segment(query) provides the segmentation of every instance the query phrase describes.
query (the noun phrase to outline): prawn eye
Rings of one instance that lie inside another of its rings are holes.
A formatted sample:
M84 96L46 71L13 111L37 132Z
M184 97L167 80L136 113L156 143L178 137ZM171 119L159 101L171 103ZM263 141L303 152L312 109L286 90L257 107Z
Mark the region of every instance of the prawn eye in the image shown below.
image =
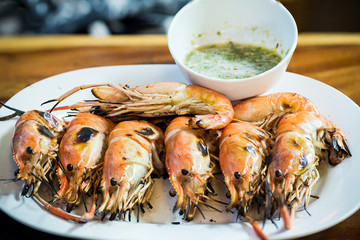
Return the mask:
M241 176L242 175L238 172L235 172L234 175L236 179L239 179Z
M117 180L114 178L112 178L110 179L110 183L112 186L116 186L117 184Z
M176 192L174 189L172 189L169 191L169 195L172 197L175 197L177 193Z
M28 154L32 154L33 153L33 149L31 147L27 147L26 150L27 155Z
M189 172L188 170L184 169L182 169L181 172L185 177Z
M281 177L282 173L280 169L276 169L275 172L275 176L277 177Z
M70 171L74 170L73 169L73 165L72 164L68 164L67 166L67 170Z
M231 194L230 191L227 191L226 193L226 197L230 199L231 198Z

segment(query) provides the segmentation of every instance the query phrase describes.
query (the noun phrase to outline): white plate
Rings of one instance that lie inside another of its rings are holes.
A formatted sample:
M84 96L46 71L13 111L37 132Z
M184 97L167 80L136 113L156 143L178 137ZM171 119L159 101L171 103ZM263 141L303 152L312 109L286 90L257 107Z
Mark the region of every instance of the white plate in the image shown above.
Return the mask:
M100 222L96 221L83 224L75 224L58 218L42 209L31 199L23 198L18 195L22 186L22 182L12 183L0 182L0 208L11 217L33 228L50 233L69 237L95 239L219 239L244 239L256 237L248 224L233 223L234 215L230 213L219 214L210 209L203 208L206 219L202 219L198 216L193 223L182 223L178 226L170 223L174 221L179 221L179 217L171 212L175 199L169 197L168 192L169 185L167 180L158 180L151 202L155 208L148 211L142 218L142 223L131 222L109 221ZM276 229L271 223L267 222L263 231L271 238L286 239L308 235L328 228L342 221L358 210L360 206L360 188L354 186L359 181L360 163L359 155L360 147L360 129L357 125L360 121L360 108L347 97L338 91L318 81L299 75L291 73L286 73L279 83L270 92L277 92L288 91L300 93L315 103L323 115L331 120L339 126L347 136L353 156L336 167L332 167L325 163L321 163L321 178L314 192L321 197L311 202L308 209L312 216L303 211L297 212L293 228L287 231L282 230L282 221L277 221L280 230ZM131 66L117 66L93 68L74 71L54 76L38 82L22 90L8 101L8 105L22 110L39 109L46 110L52 106L40 107L40 103L58 96L75 86L92 83L123 83L132 78L131 86L146 84L158 81L170 81L187 82L175 65L135 65ZM0 138L0 179L12 177L16 166L11 157L11 140L16 119L1 123ZM64 101L62 105L90 98L91 94L85 90ZM12 112L1 107L0 116L8 115ZM222 197L224 191L220 191L218 197ZM216 206L223 210L224 206Z

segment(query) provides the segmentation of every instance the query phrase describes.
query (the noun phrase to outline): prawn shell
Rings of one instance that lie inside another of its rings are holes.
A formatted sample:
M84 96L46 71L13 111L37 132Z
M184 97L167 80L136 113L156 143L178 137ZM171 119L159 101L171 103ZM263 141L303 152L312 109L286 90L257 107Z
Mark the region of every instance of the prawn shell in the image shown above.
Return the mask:
M74 202L78 204L80 200L78 194L80 190L87 192L92 184L96 181L96 176L95 172L103 161L104 156L107 145L107 140L110 133L114 126L112 122L102 117L87 113L83 113L76 116L71 122L60 144L59 151L59 157L65 169L66 173L62 172L65 170L58 167L58 173L60 184L60 189L58 192L59 197L65 197L69 201ZM84 180L92 175L91 181L85 184ZM66 179L68 175L70 179Z
M210 176L212 170L210 166L210 158L207 145L201 136L197 135L201 132L191 128L188 123L189 123L190 117L177 117L169 125L165 133L166 161L165 161L170 180L178 196L175 208L181 207L181 213L185 213L185 217L188 221L192 219L195 213L195 207L201 199L206 189L206 184Z
M164 138L162 131L152 124L141 120L119 122L110 134L108 148L105 155L102 180L101 184L103 200L96 212L110 212L114 217L117 213L132 209L134 204L142 204L148 201L151 194L153 181L150 176L153 170L153 155L158 154L163 148L161 145Z
M236 122L234 123L230 123L224 130L220 142L220 148L219 163L225 178L225 182L231 194L231 200L228 207L230 209L234 206L240 205L241 200L243 202L242 207L244 207L248 204L245 202L250 200L252 194L246 194L251 191L250 186L256 187L259 183L255 184L255 176L259 176L264 167L264 160L266 156L270 152L272 135L264 130L250 123L242 122Z
M12 141L12 147L13 157L19 168L17 178L28 182L28 183L37 181L30 174L32 173L38 176L45 177L45 174L50 170L51 166L46 163L51 163L51 160L55 158L58 147L58 143L62 136L65 129L65 125L64 122L53 115L49 113L36 110L32 110L24 113L16 122L14 135ZM35 169L35 174L33 169Z

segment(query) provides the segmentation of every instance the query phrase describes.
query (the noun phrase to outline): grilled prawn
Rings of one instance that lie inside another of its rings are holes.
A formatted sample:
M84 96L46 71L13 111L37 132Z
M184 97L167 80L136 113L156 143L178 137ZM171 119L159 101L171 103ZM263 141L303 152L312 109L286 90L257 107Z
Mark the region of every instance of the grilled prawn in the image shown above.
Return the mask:
M21 195L26 195L32 187L33 194L37 192L41 182L49 183L48 175L56 164L55 160L56 158L60 139L63 135L65 130L65 125L62 120L49 113L36 110L24 112L17 121L15 126L15 130L12 142L13 157L19 168L15 178L25 181L25 184Z
M106 150L108 137L114 125L111 121L102 117L95 115L86 113L82 113L77 116L71 121L67 130L60 144L59 151L59 155L61 163L58 168L57 172L60 183L60 189L57 194L59 199L64 199L67 203L67 211L71 211L72 208L79 205L81 198L85 194L89 193L90 189L95 189L101 179L101 173L104 155ZM91 212L95 211L95 204L96 198L90 211Z
M165 134L166 160L165 161L170 180L177 194L177 201L174 210L180 207L180 214L184 214L184 219L189 221L193 219L197 205L201 203L205 204L203 199L207 198L204 193L207 188L208 181L214 166L210 160L208 146L202 137L203 131L202 129L193 129L189 124L190 117L177 117L171 122L166 131Z
M276 128L278 123L282 117L288 114L303 111L313 112L318 114L318 110L313 103L301 95L299 94L288 92L281 92L263 96L255 97L243 100L234 106L234 120L238 120L250 122L259 126L269 131L276 132Z
M336 165L346 158L351 156L344 134L330 121L318 114L303 111L288 115L279 122L272 158L267 178L272 192L277 200L277 204L284 221L285 228L290 229L295 213L304 197L305 210L308 204L311 192L319 179L319 173L316 167L319 163L319 159L329 159L330 165ZM289 214L287 207L291 205Z
M143 209L144 203L148 203L150 207L149 200L152 191L154 180L150 177L153 171L160 173L164 172L164 165L159 156L163 150L163 141L164 137L162 131L155 126L145 121L125 121L118 124L110 134L108 148L105 155L103 170L103 176L100 187L102 190L103 200L100 206L96 211L97 214L103 214L104 218L107 213L111 213L110 220L114 220L118 214L120 219L128 210L130 213L135 204L138 206L138 217L140 209Z
M59 144L60 140L64 134L66 127L64 122L50 113L36 110L25 112L9 107L0 102L4 106L15 111L17 115L21 115L15 126L15 133L13 139L13 155L15 160L19 167L16 178L26 182L21 195L27 195L31 188L31 193L40 204L42 206L50 212L65 219L77 222L84 222L85 220L81 217L69 214L51 205L38 194L39 187L43 183L49 188L52 193L53 197L57 194L51 182L53 173L53 169L57 166L62 166L59 160L58 155ZM7 119L15 114L5 117L0 119Z
M265 157L270 154L272 139L271 134L252 124L239 121L240 122L231 123L224 129L220 141L220 150L219 161L221 169L224 175L225 181L231 196L230 202L227 207L230 212L234 206L238 211L241 216L252 225L257 235L263 239L267 239L258 224L252 218L248 216L248 210L250 209L253 197L256 195L260 196L261 189L264 179L266 169L265 164Z
M98 102L81 102L71 106L67 106L64 108L75 108L83 112L89 112L117 120L130 116L147 117L158 117L178 115L196 115L189 119L189 123L193 128L215 129L219 129L224 127L232 121L234 113L231 103L226 97L212 90L197 86L174 82L159 82L148 85L138 86L134 88L130 88L125 85L118 86L110 84L86 85L77 87L69 91L58 98L45 102L57 101L56 105L64 99L79 90L93 87L92 92L99 100ZM65 109L60 107L55 109ZM101 86L109 86L107 87L99 87Z

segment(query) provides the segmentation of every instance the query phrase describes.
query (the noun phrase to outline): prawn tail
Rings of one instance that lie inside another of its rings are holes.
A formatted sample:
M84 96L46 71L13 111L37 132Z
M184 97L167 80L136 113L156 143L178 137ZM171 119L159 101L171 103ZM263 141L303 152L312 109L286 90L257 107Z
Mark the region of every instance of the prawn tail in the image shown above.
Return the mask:
M353 156L352 155L349 149L347 140L346 139L343 135L340 130L336 129L335 133L332 138L331 145L330 155L329 159L329 163L332 165L336 165L343 161L345 158L349 157Z

